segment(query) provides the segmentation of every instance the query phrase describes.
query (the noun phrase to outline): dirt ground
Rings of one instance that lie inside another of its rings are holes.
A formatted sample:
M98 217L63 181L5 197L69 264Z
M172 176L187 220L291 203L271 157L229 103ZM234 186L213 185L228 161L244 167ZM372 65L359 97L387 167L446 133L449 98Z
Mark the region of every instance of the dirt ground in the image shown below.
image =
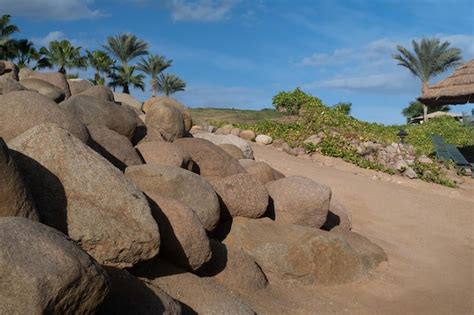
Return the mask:
M334 286L305 286L295 283L270 278L271 288L246 298L258 313L277 314L474 314L474 180L465 177L466 181L460 188L454 189L424 182L362 169L337 159L319 156L314 159L295 157L268 147L253 145L256 159L266 162L286 175L302 175L328 185L332 188L333 196L350 209L353 215L353 231L364 235L384 248L390 261L381 265L371 274L351 284Z

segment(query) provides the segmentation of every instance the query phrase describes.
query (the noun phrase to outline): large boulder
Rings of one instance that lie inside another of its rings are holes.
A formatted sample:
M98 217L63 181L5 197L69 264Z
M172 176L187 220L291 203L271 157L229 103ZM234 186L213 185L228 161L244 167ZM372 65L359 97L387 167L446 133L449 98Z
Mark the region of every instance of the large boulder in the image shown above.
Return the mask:
M115 166L121 170L124 171L127 166L134 165L139 165L144 164L128 138L104 126L96 125L89 125L88 128L93 142L92 145L93 149L104 157Z
M270 182L265 185L273 202L273 208L276 221L289 223L319 228L325 223L328 213L331 197L331 190L329 187L307 178L298 176L289 177Z
M275 180L280 179L273 168L266 163L264 162L259 161L259 162L254 161L253 163L243 162L244 164L241 163L244 167L247 173L251 175L259 181L264 184ZM249 160L252 161L254 160Z
M0 95L7 94L11 92L17 91L28 90L16 80L15 80L9 76L0 76Z
M71 95L70 89L66 78L64 74L59 72L37 72L26 68L21 68L19 74L19 80L30 79L39 79L47 82L57 87L63 91L66 99L68 99Z
M184 127L186 132L189 132L191 129L193 124L190 112L185 106L174 99L169 97L163 96L158 96L150 99L144 102L143 106L143 110L146 114L152 107L166 104L167 106L170 105L174 107L180 111L182 115Z
M164 198L155 193L147 193L147 196L150 200L153 215L159 226L161 239L160 256L173 263L187 269L196 270L210 260L211 256L211 251L208 238L205 230L199 218L196 214L193 209L176 200Z
M252 257L244 251L240 249L235 249L219 242L211 239L212 258L208 264L199 272L199 276L210 277L232 292L236 291L240 293L246 294L263 289L268 285L268 281L264 273Z
M115 102L114 101L114 96L112 91L109 87L101 85L95 85L85 90L78 94L79 95L91 96L103 101Z
M71 114L77 119L86 125L99 125L104 126L130 139L131 139L137 125L137 119L134 113L116 103L100 99L93 96L79 94L72 97L66 101L60 103L59 106Z
M153 130L157 132L162 136L164 140L169 141L173 141L184 136L185 132L182 113L177 108L172 105L166 104L160 104L154 106L148 111L145 119L145 123L149 131ZM151 136L148 133L147 137Z
M234 135L229 134L227 135L222 135L204 132L198 132L192 135L197 138L205 139L217 145L226 144L231 144L239 148L247 159L253 159L254 157L252 148L248 142Z
M240 173L244 173L245 171L238 161L233 158L222 149L208 140L195 138L182 138L174 140L174 143L178 145L190 154L192 159L196 165L196 168L200 175L208 179L216 179Z
M246 159L246 158L243 152L236 146L232 144L230 144L224 143L226 144L220 144L219 147L221 147L221 148L235 159L237 160Z
M253 310L239 298L233 295L222 287L214 283L211 279L201 278L163 261L159 261L146 264L133 271L138 277L149 285L159 288L164 291L173 298L183 303L188 308L186 313L193 314L256 314Z
M104 299L108 291L109 283L106 273L94 260L64 235L58 231L41 224L23 218L13 217L0 218L0 314L85 314L94 313L95 309Z
M139 111L142 115L142 103L140 102L132 96L130 94L117 92L113 92L113 96L115 101L132 107Z
M14 160L11 156L8 148L3 139L0 136L0 217L13 216L20 216L37 221L38 217L33 200L27 189Z
M241 173L209 181L220 198L221 204L221 211L223 211L225 215L229 215L233 217L240 216L252 218L257 218L261 216L266 212L269 200L269 196L263 184L249 174Z
M43 124L29 130L9 142L10 148L16 151L14 157L32 192L42 222L66 233L101 264L122 267L129 267L140 261L154 257L158 253L159 243L159 232L158 227L151 214L151 210L145 197L135 185L127 180L121 172L102 157L65 130L53 124Z
M9 93L0 97L0 134L4 139L7 142L29 129L37 125L44 123L53 123L69 131L76 137L85 143L89 140L89 135L85 126L71 115L59 107L56 103L44 96L32 91L19 91Z
M183 168L191 171L193 167L193 162L189 153L184 150L179 146L175 144L163 141L150 141L148 142L143 142L139 143L136 147L146 164L151 164L164 165L175 166Z
M350 211L346 207L336 200L332 199L330 205L328 214L325 224L320 228L329 231L350 231L352 228L352 215Z
M213 189L203 178L191 172L178 167L161 165L145 164L146 165L131 166L126 169L125 174L132 181L144 192L149 195L154 195L177 200L194 210L206 230L210 231L215 228L219 220L220 214L218 198Z
M98 315L121 314L125 315L132 314L139 315L158 314L177 315L182 314L181 305L163 291L157 287L151 286L140 280L125 270L121 270L113 267L104 267L110 277L111 285L110 291L106 298L97 311Z
M47 82L39 79L25 79L18 82L26 88L37 92L40 94L45 96L54 101L58 103L64 100L65 95L63 90Z
M258 219L234 218L232 228L225 241L229 246L242 249L253 257L266 274L269 273L281 279L293 279L304 283L337 284L353 281L373 269L381 262L387 260L383 249L362 236L352 232L340 233L334 233L308 227L291 224L275 222L267 218Z
M89 80L79 79L68 79L67 81L70 88L71 95L75 95L85 91L86 90L94 86Z

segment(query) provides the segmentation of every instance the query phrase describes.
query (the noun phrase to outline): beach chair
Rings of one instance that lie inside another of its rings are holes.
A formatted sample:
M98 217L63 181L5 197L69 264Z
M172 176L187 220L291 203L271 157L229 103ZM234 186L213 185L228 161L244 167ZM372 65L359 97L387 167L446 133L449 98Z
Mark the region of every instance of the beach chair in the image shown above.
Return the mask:
M474 178L474 163L469 163L458 149L454 145L450 144L446 144L444 140L441 136L437 135L431 135L432 141L434 145L437 159L447 160L451 160L455 162L457 167L464 169L468 166L471 170L471 177Z

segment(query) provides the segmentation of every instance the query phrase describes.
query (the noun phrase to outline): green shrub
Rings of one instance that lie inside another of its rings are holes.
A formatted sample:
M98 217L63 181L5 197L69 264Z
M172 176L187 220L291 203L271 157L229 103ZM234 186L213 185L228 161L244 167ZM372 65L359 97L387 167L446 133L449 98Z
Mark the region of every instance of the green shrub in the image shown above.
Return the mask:
M303 92L300 88L297 88L291 92L282 92L284 91L278 93L272 98L272 102L275 108L279 111L283 111L293 115L297 115L302 107L307 104L313 101L314 97Z

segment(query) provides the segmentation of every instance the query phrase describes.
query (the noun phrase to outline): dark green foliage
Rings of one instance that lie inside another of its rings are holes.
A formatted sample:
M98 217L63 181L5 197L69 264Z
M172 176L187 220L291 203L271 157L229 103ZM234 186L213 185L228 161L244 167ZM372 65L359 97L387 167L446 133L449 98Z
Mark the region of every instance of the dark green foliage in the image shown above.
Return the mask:
M113 61L106 52L101 50L95 50L93 51L87 51L88 64L95 69L95 73L93 82L97 85L103 85L105 80L101 75L102 73L106 75L112 73Z
M59 72L66 74L66 69L71 69L75 68L86 69L87 67L87 59L85 56L81 56L81 46L75 47L67 40L63 40L59 41L55 40L50 42L48 48L44 47L40 48L40 52L43 56L38 63L38 67L46 67L50 68L56 65L59 69Z
M415 117L422 116L423 114L423 106L422 102L414 101L409 103L409 106L408 106L402 110L402 114L407 118L407 121ZM451 109L448 105L439 105L437 106L432 106L428 107L428 114L434 112L440 111L447 112Z
M350 114L352 107L352 103L350 102L340 102L336 104L331 107L336 110L341 112L346 115L350 115Z
M147 59L141 57L141 62L137 64L137 69L147 74L151 77L151 82L152 96L155 97L159 89L158 80L158 75L167 68L171 66L173 60L168 60L163 56L150 54Z
M179 91L184 91L186 86L186 83L174 74L163 74L162 72L158 78L157 82L157 86L158 90L159 91L163 93L167 96Z
M303 92L300 88L297 88L291 92L280 92L275 95L272 99L272 103L276 109L281 112L286 112L293 115L297 115L304 104L308 104L311 103L313 97Z

